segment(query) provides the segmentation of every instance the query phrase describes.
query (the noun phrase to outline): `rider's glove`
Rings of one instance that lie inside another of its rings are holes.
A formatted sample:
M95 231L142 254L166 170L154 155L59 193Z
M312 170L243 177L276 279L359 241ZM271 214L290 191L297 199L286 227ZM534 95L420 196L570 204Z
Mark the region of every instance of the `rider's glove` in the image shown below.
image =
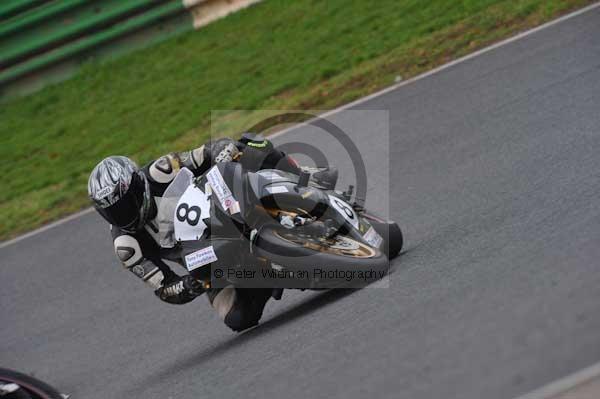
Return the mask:
M204 292L202 282L195 279L191 275L187 275L173 280L161 287L155 292L159 297L162 300L168 303L175 304L184 304L191 301Z
M190 295L198 296L204 293L205 291L203 287L202 281L198 280L194 278L190 275L185 275L182 279L184 287Z
M211 150L211 156L214 163L229 162L234 160L238 157L240 153L238 149L233 141L229 139L221 139L214 143Z

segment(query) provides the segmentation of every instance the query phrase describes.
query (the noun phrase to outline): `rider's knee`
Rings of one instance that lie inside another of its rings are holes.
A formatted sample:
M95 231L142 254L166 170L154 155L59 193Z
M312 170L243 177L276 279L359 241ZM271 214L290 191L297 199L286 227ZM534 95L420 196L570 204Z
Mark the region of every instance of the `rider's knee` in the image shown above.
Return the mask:
M262 315L264 307L270 296L271 290L255 289L236 289L232 285L224 288L208 292L211 303L214 308L227 326L235 331L242 331L257 325Z
M244 309L236 309L234 308L228 313L224 319L224 323L231 329L234 331L239 332L258 325L260 315L256 314L252 314Z

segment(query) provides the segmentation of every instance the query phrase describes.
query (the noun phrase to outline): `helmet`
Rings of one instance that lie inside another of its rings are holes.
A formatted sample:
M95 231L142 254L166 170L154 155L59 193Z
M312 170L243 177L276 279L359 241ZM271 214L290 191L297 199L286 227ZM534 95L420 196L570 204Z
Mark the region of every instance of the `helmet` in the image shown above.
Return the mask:
M91 172L88 182L88 193L96 209L109 223L118 227L125 232L133 233L144 225L155 207L151 197L149 185L146 177L132 160L123 156L110 156L101 161Z

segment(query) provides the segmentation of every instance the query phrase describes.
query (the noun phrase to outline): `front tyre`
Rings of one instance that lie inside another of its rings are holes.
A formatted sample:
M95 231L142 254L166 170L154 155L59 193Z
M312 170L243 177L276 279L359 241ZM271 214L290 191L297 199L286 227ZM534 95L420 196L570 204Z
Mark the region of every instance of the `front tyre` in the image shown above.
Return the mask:
M386 275L389 268L389 260L383 252L351 237L339 234L331 238L321 238L307 235L296 229L288 229L270 226L266 226L260 231L254 247L254 254L268 259L273 263L287 271L293 272L297 276L306 277L306 287L292 287L296 288L331 288L343 286L361 287Z
M398 224L391 221L386 221L379 217L369 212L366 211L361 215L368 220L371 225L375 230L383 239L382 249L388 257L388 259L392 259L399 255L403 247L403 234Z
M390 260L398 256L403 247L403 235L401 230L397 223L392 222L388 223L383 223L371 221L373 228L384 238L384 242L382 248Z

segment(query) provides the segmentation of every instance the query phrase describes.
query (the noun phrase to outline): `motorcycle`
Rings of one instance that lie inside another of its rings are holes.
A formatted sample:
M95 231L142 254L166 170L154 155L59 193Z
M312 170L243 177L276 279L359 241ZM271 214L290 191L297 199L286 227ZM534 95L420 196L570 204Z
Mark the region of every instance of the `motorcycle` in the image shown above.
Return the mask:
M387 221L366 210L361 199L353 197L353 186L344 191L328 190L311 179L310 173L303 172L298 175L274 169L247 171L236 161L216 164L203 176L195 178L189 170L182 168L159 202L159 232L161 245L165 251L177 251L176 257L184 258L189 273L209 287L218 279L223 285L254 286L261 280L267 286L286 288L319 289L353 285L360 286L383 277L389 269L389 260L400 253L403 243L402 231L397 223ZM226 252L233 256L226 262L216 256L215 247L226 248ZM211 246L203 239L210 237ZM225 269L214 268L226 264Z
M46 383L36 378L30 376L10 369L0 368L0 397L8 399L68 399L70 395L62 394Z

